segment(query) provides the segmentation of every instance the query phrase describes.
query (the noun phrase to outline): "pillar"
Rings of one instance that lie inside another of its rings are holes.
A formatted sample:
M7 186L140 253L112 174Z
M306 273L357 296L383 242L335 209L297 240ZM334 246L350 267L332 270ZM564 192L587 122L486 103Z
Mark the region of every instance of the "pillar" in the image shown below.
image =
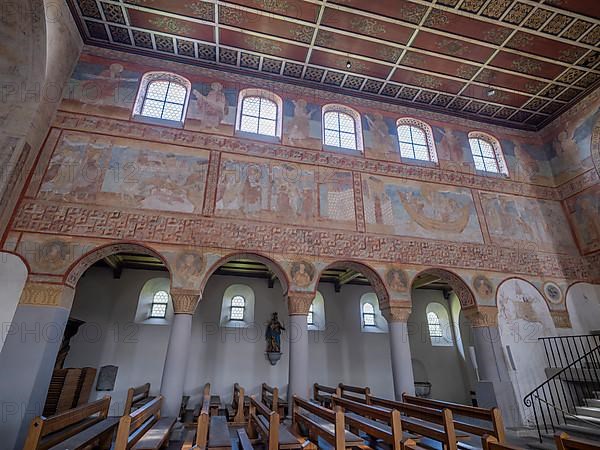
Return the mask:
M390 344L391 360L395 400L401 400L403 392L411 395L415 395L414 379L407 321L411 312L411 307L404 302L398 302L404 305L393 305L394 301L390 301L390 305L384 306L381 311L388 323Z
M172 289L170 293L174 310L174 315L169 338L160 391L164 398L161 415L168 417L178 417L180 411L191 341L192 318L200 297L198 292Z
M309 398L308 361L308 336L307 317L310 306L315 296L315 293L295 292L290 292L288 296L289 331L289 362L288 401L291 411L291 400L293 395L297 395L303 398Z
M30 423L33 418L42 414L53 370L74 296L74 289L63 284L39 282L30 278L26 282L0 354L0 436L2 436L2 448L9 450L22 449Z
M479 379L477 387L477 395L479 406L487 408L496 406L500 408L506 426L517 426L521 423L517 396L509 374L509 368L503 350L497 323L498 312L496 307L488 306L477 306L472 308L464 309L465 317L470 321L472 328L473 344L475 348L476 363L479 374Z

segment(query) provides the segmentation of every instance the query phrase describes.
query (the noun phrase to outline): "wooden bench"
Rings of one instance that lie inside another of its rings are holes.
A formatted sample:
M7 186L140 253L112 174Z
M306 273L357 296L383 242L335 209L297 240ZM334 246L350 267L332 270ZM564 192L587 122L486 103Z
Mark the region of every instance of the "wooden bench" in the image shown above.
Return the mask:
M372 438L379 439L388 444L395 450L400 450L417 444L413 439L404 439L403 434L400 413L395 409L391 410L386 408L373 407L368 405L339 397L333 395L332 402L334 408L339 407L345 414L345 421L349 425L351 430L357 429L362 431Z
M227 414L229 422L235 425L243 425L247 423L245 412L245 392L244 388L237 383L234 384L232 402L232 404L227 406Z
M196 440L195 438L196 447L202 450L206 449L208 444L208 437L210 421L210 385L208 384L208 392L205 385L204 394L202 400L200 404L200 410L198 414L196 432Z
M330 408L331 406L331 400L333 395L341 396L340 387L332 387L321 385L317 383L314 383L313 388L313 399L317 402L322 406Z
M288 406L287 402L279 397L279 391L277 387L272 387L266 384L267 383L262 383L261 388L261 402L268 406L271 410L277 412L282 421L285 416L286 411Z
M140 386L129 388L127 394L123 415L128 415L134 410L144 405L155 398L149 395L150 391L150 383L146 383Z
M441 410L445 408L450 409L453 413L455 429L461 431L481 437L482 445L484 445L486 436L490 436L494 437L497 443L506 443L506 435L500 410L496 407L489 409L469 406L445 401L426 399L408 395L404 392L403 397L403 401L407 403ZM487 424L472 424L461 420L457 420L457 416L469 417ZM458 447L467 448L472 447L463 442L459 442Z
M248 418L247 434L250 439L255 439L259 436L266 449L264 450L293 449L298 450L302 448L302 444L296 437L280 424L280 419L279 414L275 411L271 411L266 405L252 397L250 400L250 406Z
M219 395L210 395L210 413L211 417L218 415L221 408L221 400ZM199 415L202 407L202 403L199 403L194 410L193 415L193 419L195 423ZM202 398L204 398L206 392L210 392L210 383L206 383L203 389L203 393Z
M369 404L369 399L371 395L369 387L363 387L347 385L339 382L340 397L350 400L362 403ZM348 393L355 394L350 396Z
M243 428L239 428L237 431L238 438L239 442L239 450L253 450L253 447L251 442L246 432Z
M525 450L524 448L506 443L499 443L495 437L491 436L488 436L484 438L483 450ZM589 447L583 447L587 449Z
M584 439L576 438L572 438L565 432L560 433L555 433L555 442L558 450L600 450L600 444L596 441L592 441ZM495 447L497 448L490 447L490 450L502 450L502 448Z
M50 417L38 416L32 420L23 450L46 450L51 449L55 450L64 449L77 450L94 444L101 449L106 449L110 448L114 430L118 423L118 418L107 418L111 398L107 396L102 399L89 403Z
M437 442L446 450L457 450L457 438L454 426L453 416L451 410L447 408L441 410L390 400L374 397L370 397L371 406L375 406L385 408L392 410L396 409L402 414L401 421L402 429L416 435L419 440L419 445L425 445L430 446L428 442L430 440Z
M317 440L313 438L314 435L322 437L327 442L335 447L335 450L342 450L349 447L355 447L364 445L364 440L353 433L345 429L345 419L344 414L339 408L335 411L310 402L297 396L293 396L292 417L294 427L297 433L301 433L301 425L306 428L310 440L317 444Z
M120 418L115 442L112 450L157 450L167 444L169 439L172 428L175 422L175 418L163 417L160 416L160 410L162 403L162 396L158 396L139 408L129 414L125 415Z
M230 450L232 446L231 443L231 438L226 418L223 416L212 416L210 419L210 423L208 439L208 448L215 450Z

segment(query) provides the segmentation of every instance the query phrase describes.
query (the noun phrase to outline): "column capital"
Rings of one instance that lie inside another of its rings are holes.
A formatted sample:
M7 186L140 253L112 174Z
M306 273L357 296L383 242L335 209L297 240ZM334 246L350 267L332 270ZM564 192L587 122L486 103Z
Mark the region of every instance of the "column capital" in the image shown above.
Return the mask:
M62 284L47 283L29 280L28 279L25 284L19 301L19 305L55 307L70 309L72 305L74 297L74 289L66 285Z
M406 300L399 301L392 300L386 305L381 305L381 310L382 314L389 323L394 322L402 322L406 323L412 311L412 305L410 301L404 301Z
M463 310L465 317L470 321L472 328L493 327L498 327L498 310L496 306L488 306L476 305L476 306L464 309Z
M315 292L299 292L293 291L286 294L288 306L288 315L308 315L309 309L315 297Z
M170 293L175 314L186 314L193 315L198 304L201 296L200 292L194 290L176 289L171 289Z

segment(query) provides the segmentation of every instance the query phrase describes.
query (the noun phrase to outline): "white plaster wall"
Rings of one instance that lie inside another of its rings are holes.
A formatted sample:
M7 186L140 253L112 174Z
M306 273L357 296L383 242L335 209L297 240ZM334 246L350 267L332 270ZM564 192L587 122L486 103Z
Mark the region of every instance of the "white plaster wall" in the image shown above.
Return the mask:
M510 372L511 377L517 398L523 422L527 421L532 412L522 404L522 398L547 379L544 369L548 366L543 345L538 339L547 336L556 336L557 332L547 305L544 299L534 286L527 282L517 279L512 279L503 283L499 288L497 296L499 313L498 322L500 337L504 350L509 345L515 365L516 370Z
M586 283L579 283L568 289L566 302L571 322L573 334L588 334L591 332L600 330L600 285L594 285Z
M27 278L28 272L27 268L20 258L10 253L0 252L0 286L3 286L0 290L0 351L1 351L5 341L6 336L8 332L24 286Z
M278 386L285 396L288 376L288 336L282 336L282 358L276 366L271 366L265 357L264 328L272 313L277 311L284 326L288 323L287 308L279 283L269 290L266 280L248 278L213 276L209 281L192 323L192 342L185 383L184 393L191 396L190 405L196 405L203 383L211 382L212 392L220 395L225 402L230 401L233 383L238 382L251 394L257 393L262 382ZM94 392L95 398L108 394L114 398L111 413L120 414L128 387L150 382L153 394L159 390L170 329L170 325L163 326L134 323L134 319L140 290L147 281L162 274L152 271L124 270L121 279L113 279L111 270L95 268L87 272L78 285L71 316L87 322L72 341L65 367L101 366L111 364L119 366L115 389L111 392ZM317 382L328 385L343 383L369 386L375 395L393 398L393 388L388 333L361 333L360 296L372 290L367 286L343 286L340 293L335 293L333 284L319 284L318 289L323 294L327 327L322 331L307 331L309 343L309 383ZM443 399L466 402L468 390L464 383L457 347L432 347L428 341L413 338L410 343L413 354L425 367L434 386L432 395ZM222 300L225 289L235 283L246 284L255 291L255 326L240 329L219 327ZM419 291L411 322L426 321L425 311L427 300L445 301L439 291Z

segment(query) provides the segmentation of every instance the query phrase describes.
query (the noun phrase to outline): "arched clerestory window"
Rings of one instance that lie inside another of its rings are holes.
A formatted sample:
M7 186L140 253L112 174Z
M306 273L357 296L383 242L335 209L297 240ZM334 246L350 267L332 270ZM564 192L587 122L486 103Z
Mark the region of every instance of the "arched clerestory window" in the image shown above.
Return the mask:
M476 170L496 174L509 175L507 167L499 141L490 135L482 132L469 132L469 143Z
M246 89L241 91L239 97L237 114L236 131L261 136L280 138L282 126L282 108L283 104L281 98L275 94L261 89Z
M352 109L342 105L331 104L323 107L322 119L323 137L323 146L348 150L363 151L363 142L361 121L359 113Z
M168 72L147 72L143 76L141 81L133 111L133 119L160 124L179 126L183 126L185 119L191 88L191 84L189 80L176 74Z
M426 161L437 163L438 159L431 127L427 124L416 119L410 118L402 118L397 120L397 131L401 157L407 159Z

